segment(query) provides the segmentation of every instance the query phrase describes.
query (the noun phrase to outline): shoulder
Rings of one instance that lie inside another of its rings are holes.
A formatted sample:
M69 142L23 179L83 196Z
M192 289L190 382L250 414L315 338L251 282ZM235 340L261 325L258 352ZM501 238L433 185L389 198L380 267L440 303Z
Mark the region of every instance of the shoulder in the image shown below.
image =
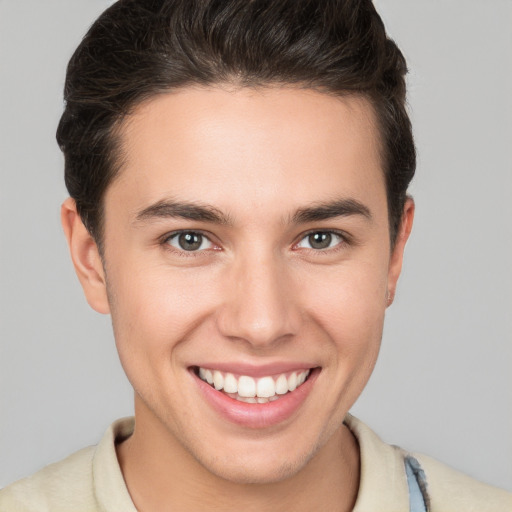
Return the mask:
M115 445L131 435L134 428L134 418L123 418L113 423L107 430L98 445L85 448L59 462L50 465L33 475L12 484L0 491L0 512L94 512L108 510L127 512L137 512L127 491L117 458Z
M95 447L87 447L71 455L62 461L49 465L40 471L31 476L18 481L0 490L0 511L19 512L54 512L74 510L76 512L91 512L95 510L94 499L92 469L92 462Z
M396 446L387 444L371 429L349 413L345 419L345 423L353 433L359 443L361 464L359 493L354 512L367 512L371 510L405 512L410 510L409 482L405 465L405 459L416 461L419 465L414 464L413 472L417 480L419 491L429 503L428 512L512 512L512 493L481 482L438 461L425 455L408 452Z
M481 482L438 461L428 456L420 454L414 454L425 474L428 495L430 500L430 512L456 512L464 510L466 512L512 512L512 493Z

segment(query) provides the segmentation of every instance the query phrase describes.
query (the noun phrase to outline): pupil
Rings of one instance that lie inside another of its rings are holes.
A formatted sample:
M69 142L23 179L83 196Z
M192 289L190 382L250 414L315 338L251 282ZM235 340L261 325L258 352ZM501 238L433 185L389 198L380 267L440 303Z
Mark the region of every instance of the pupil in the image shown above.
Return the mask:
M309 242L311 246L316 249L324 249L329 247L331 243L332 239L332 235L329 233L323 233L314 233L309 236Z
M182 233L179 237L179 244L182 249L187 251L191 251L196 250L201 246L202 240L202 235L194 233Z

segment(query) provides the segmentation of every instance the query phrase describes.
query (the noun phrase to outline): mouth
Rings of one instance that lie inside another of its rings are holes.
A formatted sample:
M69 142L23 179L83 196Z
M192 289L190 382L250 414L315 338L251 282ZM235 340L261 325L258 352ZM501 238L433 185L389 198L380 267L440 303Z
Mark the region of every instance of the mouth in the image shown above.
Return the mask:
M265 404L278 401L300 388L308 379L313 369L311 368L305 368L283 373L258 377L258 378L246 375L240 375L228 372L224 372L218 369L205 368L196 366L193 370L196 376L201 380L209 385L217 391L236 401L251 404Z
M195 381L199 392L206 404L222 418L229 423L246 428L258 430L287 425L302 411L308 411L306 407L307 399L313 388L321 371L321 367L302 367L290 368L285 365L268 365L267 367L251 368L240 366L238 374L232 365L219 364L219 366L213 364L204 366L191 366L189 370Z

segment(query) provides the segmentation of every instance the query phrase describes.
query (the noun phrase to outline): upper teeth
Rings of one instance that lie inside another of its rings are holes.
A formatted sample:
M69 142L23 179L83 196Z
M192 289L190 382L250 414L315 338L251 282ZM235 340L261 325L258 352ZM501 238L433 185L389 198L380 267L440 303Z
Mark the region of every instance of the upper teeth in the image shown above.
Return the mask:
M227 393L237 394L241 397L252 398L252 397L269 398L278 395L283 395L290 391L293 391L305 381L311 370L294 371L287 375L283 373L278 376L267 376L256 379L252 377L243 375L237 378L231 373L223 373L217 370L212 370L203 368L199 368L199 377L203 380L214 386L216 390L223 390Z

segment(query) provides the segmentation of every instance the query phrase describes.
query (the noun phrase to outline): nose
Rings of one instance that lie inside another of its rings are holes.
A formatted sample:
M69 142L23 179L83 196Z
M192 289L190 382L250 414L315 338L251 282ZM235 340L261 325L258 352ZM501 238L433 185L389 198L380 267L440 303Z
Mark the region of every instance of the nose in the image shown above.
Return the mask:
M297 295L293 278L287 270L285 263L274 257L270 256L266 257L254 255L234 263L229 270L229 276L222 291L225 300L222 305L217 311L218 328L224 336L234 339L243 340L254 348L263 349L287 338L292 337L298 333L301 317L297 301Z

